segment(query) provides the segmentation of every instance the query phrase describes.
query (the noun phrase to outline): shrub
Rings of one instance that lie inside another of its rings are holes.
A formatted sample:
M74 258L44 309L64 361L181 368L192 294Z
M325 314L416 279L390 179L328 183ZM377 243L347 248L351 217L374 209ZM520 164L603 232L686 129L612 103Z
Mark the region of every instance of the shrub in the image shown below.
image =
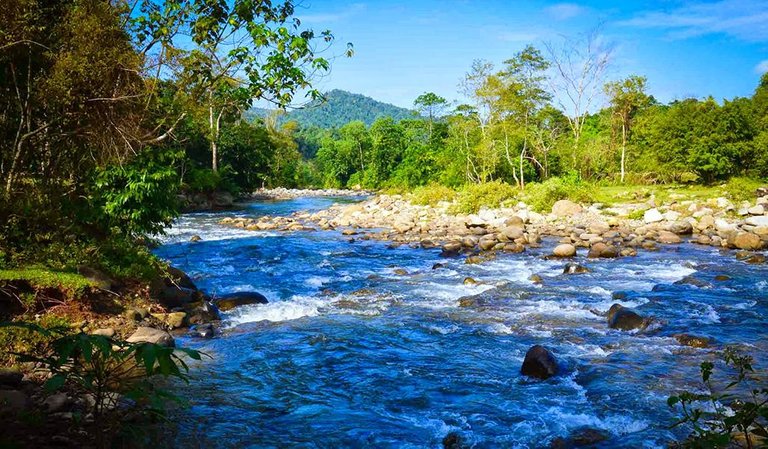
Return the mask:
M763 184L759 181L741 177L735 177L730 179L727 183L722 186L725 195L731 200L736 201L754 200L756 196L755 190Z
M694 448L730 448L737 439L743 443L735 447L762 447L768 434L768 387L764 376L757 376L753 366L753 360L750 356L741 354L732 348L726 348L723 355L725 365L735 370L735 378L723 387L713 385L712 378L715 364L711 361L703 362L700 366L701 380L706 393L686 391L668 398L668 406L678 409L682 416L673 423L672 427L686 425L692 427L692 433L686 440L678 444L679 447ZM699 407L706 406L706 410Z
M562 178L554 177L540 183L529 184L523 198L533 209L542 212L549 212L556 201L567 199L576 202L592 202L594 197L594 187L586 183L582 182L580 178L576 176L567 176Z
M429 184L429 185L416 188L409 197L411 203L421 205L429 205L433 206L442 201L453 201L456 196L456 192L449 187L434 183Z
M451 212L456 213L477 213L482 207L497 208L507 201L515 198L519 192L518 189L501 181L492 181L487 183L477 184L467 184L458 192L455 205L451 207Z

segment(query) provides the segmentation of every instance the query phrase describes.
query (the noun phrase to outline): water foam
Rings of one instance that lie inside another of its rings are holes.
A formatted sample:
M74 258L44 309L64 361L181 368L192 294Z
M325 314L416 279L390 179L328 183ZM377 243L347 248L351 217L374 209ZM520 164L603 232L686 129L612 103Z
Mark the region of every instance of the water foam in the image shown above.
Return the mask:
M247 305L235 309L224 318L228 326L234 326L245 323L265 321L274 322L280 322L294 320L306 317L312 317L320 315L322 307L327 307L330 303L330 299L326 298L320 298L296 295L288 300L272 302L267 304Z

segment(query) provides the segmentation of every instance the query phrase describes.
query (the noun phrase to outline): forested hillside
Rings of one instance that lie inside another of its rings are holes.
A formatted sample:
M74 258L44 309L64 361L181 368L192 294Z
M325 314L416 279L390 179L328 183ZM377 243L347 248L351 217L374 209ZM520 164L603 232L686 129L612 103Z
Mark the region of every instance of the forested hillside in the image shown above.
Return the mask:
M414 117L413 111L375 100L366 96L336 89L325 93L322 98L311 102L300 109L292 110L279 117L278 122L283 123L290 121L295 121L304 128L316 127L323 128L339 127L351 121L361 121L369 126L379 117L391 117L397 121ZM273 111L261 108L254 108L246 112L245 117L251 119L258 117L264 118Z

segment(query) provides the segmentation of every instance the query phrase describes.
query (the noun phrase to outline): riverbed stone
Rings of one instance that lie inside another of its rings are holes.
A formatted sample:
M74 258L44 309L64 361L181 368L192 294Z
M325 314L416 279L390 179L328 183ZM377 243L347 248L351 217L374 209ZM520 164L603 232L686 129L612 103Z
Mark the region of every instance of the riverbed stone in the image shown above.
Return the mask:
M582 274L591 272L590 269L582 265L575 263L569 263L564 267L563 274Z
M240 306L256 304L266 304L269 302L265 296L257 292L238 292L219 296L214 303L218 309L225 312Z
M93 335L101 336L109 338L111 338L115 336L116 332L114 328L100 328L102 329L97 329L90 333Z
M575 246L571 244L560 244L554 248L552 255L556 257L565 258L574 257L577 251Z
M0 388L17 388L22 384L23 375L20 371L10 368L0 368Z
M169 347L175 347L175 342L172 336L167 332L158 329L147 327L139 327L126 341L130 343L151 343Z
M558 217L567 217L575 215L581 213L583 210L582 206L569 200L558 200L552 207L552 214Z
M745 223L752 226L764 226L768 227L768 215L766 216L756 216L750 217L745 220Z
M619 256L619 252L617 248L613 246L600 242L597 242L591 246L587 256L589 258L615 258Z
M681 238L674 232L662 230L658 232L657 241L664 244L677 244L682 242Z
M607 314L608 326L613 329L625 330L625 331L637 329L644 327L645 321L643 317L633 310L616 303L611 306Z
M732 246L739 249L746 250L757 250L762 249L763 243L760 237L752 233L746 232L739 232L728 239L728 243Z
M688 334L677 334L673 336L681 345L688 346L696 348L708 348L712 342L712 339L709 337L700 336Z
M670 224L667 228L667 231L673 233L677 235L689 235L693 233L693 226L691 222L682 220Z
M658 209L653 208L645 211L643 217L643 221L648 224L653 223L659 222L665 219L664 217Z
M526 353L521 369L521 374L526 376L544 380L556 375L558 371L557 361L551 351L545 347L540 345L534 345Z

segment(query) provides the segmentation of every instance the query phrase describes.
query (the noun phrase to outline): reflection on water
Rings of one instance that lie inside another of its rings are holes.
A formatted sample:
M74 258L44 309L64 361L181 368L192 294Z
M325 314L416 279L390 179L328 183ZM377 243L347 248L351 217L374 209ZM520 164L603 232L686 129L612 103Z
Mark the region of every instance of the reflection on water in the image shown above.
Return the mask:
M465 265L462 259L441 259L438 250L390 248L382 241L348 241L337 232L280 233L243 231L218 225L219 214L191 214L180 219L156 253L188 272L200 287L212 294L256 290L266 295L272 303L242 307L225 315L226 335L210 341L183 339L182 344L206 351L215 357L196 369L196 378L182 393L192 400L192 408L182 411L177 447L435 447L449 431L458 431L475 447L546 447L549 441L583 425L603 429L613 436L603 447L663 447L674 435L666 428L672 419L665 398L678 389L693 386L701 360L712 355L711 351L680 346L671 335L682 332L715 337L718 345L747 343L750 353L765 363L768 283L766 266L745 265L708 247L679 246L620 260L584 261L594 272L576 276L562 275L563 262L543 260L554 242L523 254L505 255L482 265ZM534 343L549 346L561 362L563 374L544 382L532 382L518 375L525 351ZM659 320L653 331L636 334L607 329L603 313L616 301ZM303 198L289 201L253 203L238 215L287 214L297 210L318 210L329 206L335 199ZM705 282L702 287L674 283L688 275ZM479 295L469 307L459 307L459 297ZM543 285L535 285L527 279L534 273L544 277ZM462 284L467 275L481 282L477 285ZM201 235L202 242L188 243L191 235ZM406 268L408 276L396 275L394 268ZM713 279L722 273L731 277L726 282ZM444 269L431 269L436 262L448 264ZM621 301L611 299L615 291L623 293Z

